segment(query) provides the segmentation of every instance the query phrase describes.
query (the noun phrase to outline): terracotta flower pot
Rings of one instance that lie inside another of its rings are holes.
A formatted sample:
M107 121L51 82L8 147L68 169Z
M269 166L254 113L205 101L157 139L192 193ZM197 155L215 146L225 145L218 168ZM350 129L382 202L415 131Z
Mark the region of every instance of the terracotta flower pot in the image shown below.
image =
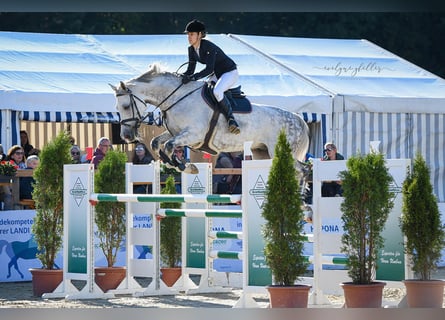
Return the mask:
M41 297L45 293L50 293L54 291L59 285L63 280L63 270L61 269L50 270L46 269L36 269L32 268L34 269L29 269L32 275L33 296Z
M182 269L179 267L175 268L161 268L162 277L161 277L163 282L169 287L172 287L180 277L182 273Z
M312 287L308 285L281 286L272 286L274 285L266 287L269 293L270 307L273 308L307 308L308 302L309 291Z
M95 267L95 283L100 287L103 292L106 292L113 289L116 289L126 276L126 267Z
M442 308L444 299L444 291L445 281L441 280L417 280L411 279L409 280L404 280L403 282L406 288L406 296L408 307L415 308Z
M348 308L381 308L382 306L383 289L387 283L383 282L374 282L370 284L355 284L351 282L341 283L344 292L345 302L345 306Z

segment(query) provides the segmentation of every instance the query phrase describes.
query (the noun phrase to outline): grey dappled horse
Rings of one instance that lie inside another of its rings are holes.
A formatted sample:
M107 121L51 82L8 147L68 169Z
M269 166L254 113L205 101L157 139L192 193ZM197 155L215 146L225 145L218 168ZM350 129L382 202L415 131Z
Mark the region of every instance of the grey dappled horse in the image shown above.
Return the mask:
M136 78L120 83L118 87L110 85L115 92L117 102L116 106L121 118L121 137L128 142L133 142L139 139L138 130L140 125L154 110L148 110L147 103L161 110L165 132L152 139L151 146L156 153L162 150L170 158L176 146L187 146L198 151L204 142L214 110L206 103L201 94L202 87L208 83L201 81L195 81L182 85L180 74L163 71L158 64L152 64L147 72ZM232 134L228 131L227 122L224 116L220 115L208 144L216 153L243 151L245 141L252 141L251 151L253 159L272 159L280 130L284 129L296 163L304 160L309 144L309 128L301 116L278 107L252 104L252 111L248 113L236 113L236 118L240 126L241 133L237 135ZM185 172L193 172L194 168L186 167Z

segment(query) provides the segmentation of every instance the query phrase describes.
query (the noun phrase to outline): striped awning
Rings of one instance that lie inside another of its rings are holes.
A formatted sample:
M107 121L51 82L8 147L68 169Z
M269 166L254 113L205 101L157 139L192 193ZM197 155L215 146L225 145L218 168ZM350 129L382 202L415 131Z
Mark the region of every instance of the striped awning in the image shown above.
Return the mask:
M75 122L92 123L119 123L120 117L117 112L74 112L34 111L22 111L21 113L20 120L32 121L51 122L67 122L71 123ZM302 115L304 119L307 123L313 123L323 121L326 116L325 114L309 113L303 111Z
M20 118L21 120L32 121L49 122L86 123L119 123L120 119L118 112L64 112L44 111L37 112L27 111L23 111Z
M321 122L319 121L325 122L326 115L325 114L321 114L304 112L303 111L302 116L306 123L312 123Z

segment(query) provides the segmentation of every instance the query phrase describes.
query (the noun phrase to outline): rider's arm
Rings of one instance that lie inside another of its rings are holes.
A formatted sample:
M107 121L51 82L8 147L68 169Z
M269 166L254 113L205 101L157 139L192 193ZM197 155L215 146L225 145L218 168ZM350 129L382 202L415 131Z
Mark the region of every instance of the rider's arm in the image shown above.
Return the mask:
M188 67L184 75L193 75L194 72L196 67L197 61L196 53L195 53L193 48L191 45L188 49Z

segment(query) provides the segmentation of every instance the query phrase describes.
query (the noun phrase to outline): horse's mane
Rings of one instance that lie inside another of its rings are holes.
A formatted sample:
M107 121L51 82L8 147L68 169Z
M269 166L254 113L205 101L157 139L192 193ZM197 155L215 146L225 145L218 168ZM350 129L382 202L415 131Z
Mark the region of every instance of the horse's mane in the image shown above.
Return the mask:
M141 82L148 82L151 80L152 76L162 74L167 75L178 76L177 74L168 72L164 66L160 63L159 62L155 62L155 63L150 64L147 71L143 74L134 79L133 80Z

